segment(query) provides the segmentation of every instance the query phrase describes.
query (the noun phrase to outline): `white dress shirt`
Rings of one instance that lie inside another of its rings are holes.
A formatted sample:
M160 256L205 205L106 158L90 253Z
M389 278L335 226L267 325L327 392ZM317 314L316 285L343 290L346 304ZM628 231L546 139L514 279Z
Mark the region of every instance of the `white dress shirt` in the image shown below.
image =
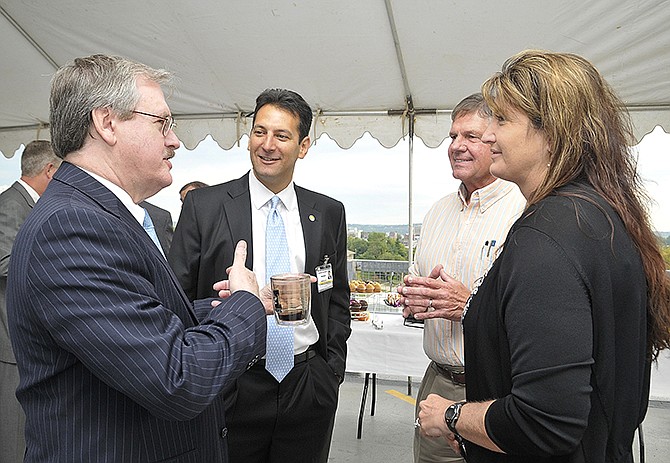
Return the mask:
M40 196L31 186L19 178L17 181L24 187L35 203L37 202Z
M270 210L270 200L275 194L267 188L257 179L252 171L249 176L249 188L251 204L253 251L253 269L260 287L266 286L265 266L265 240L267 216ZM314 274L314 269L305 269L305 243L296 194L293 181L285 189L276 194L281 200L277 208L284 222L290 258L291 273L307 273ZM294 354L302 353L319 340L319 334L310 313L308 324L294 326Z
M442 264L446 272L472 290L494 260L503 244L509 229L523 211L526 201L515 184L498 179L492 183L471 193L469 202L465 201L463 184L457 192L440 199L431 207L423 222L414 260L409 272L414 275L427 276L437 264ZM425 320L423 344L425 352L430 359L440 364L461 367L464 363L462 323L440 318Z
M90 175L110 190L124 205L138 222L141 225L143 225L145 214L145 210L140 206L134 203L130 195L120 187L107 179L102 177L99 175L79 167Z

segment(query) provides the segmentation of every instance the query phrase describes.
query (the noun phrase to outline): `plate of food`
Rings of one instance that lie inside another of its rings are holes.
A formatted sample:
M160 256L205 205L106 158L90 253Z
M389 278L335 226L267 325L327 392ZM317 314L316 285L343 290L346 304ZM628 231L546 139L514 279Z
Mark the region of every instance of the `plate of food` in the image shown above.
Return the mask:
M400 302L400 294L396 293L389 293L385 299L384 298L384 303L388 306L394 307L398 307L401 305Z
M350 291L353 293L366 294L379 293L382 291L381 284L378 282L358 280L351 280L349 283Z
M360 299L355 299L350 299L350 305L349 307L350 311L350 315L352 320L365 321L369 320L370 316L368 309L368 305L367 301Z

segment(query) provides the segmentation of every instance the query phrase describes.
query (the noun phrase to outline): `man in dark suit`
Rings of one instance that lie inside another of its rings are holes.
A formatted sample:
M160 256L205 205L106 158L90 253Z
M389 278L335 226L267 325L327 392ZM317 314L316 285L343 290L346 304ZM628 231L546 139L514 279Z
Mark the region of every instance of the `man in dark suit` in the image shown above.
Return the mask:
M26 413L26 461L226 462L227 432L220 392L265 352L265 310L257 295L258 286L251 271L245 268L246 243L239 243L229 275L230 298L213 308L217 301L197 301L194 307L187 298L150 233L151 220L138 203L171 183L171 159L180 143L173 131L174 122L161 87L169 79L169 73L118 57L98 55L77 59L59 70L52 79L50 120L53 149L65 161L17 235L9 271L7 303L11 338L19 369L20 385L16 394Z
M168 255L172 240L174 231L173 221L170 212L146 201L143 201L138 204L147 211L152 220L160 243L165 256Z
M266 258L273 257L266 249L266 225L275 197L279 198L276 208L284 225L290 265L288 271L316 274L319 281L312 287L310 323L295 328L292 338L293 367L285 378L274 376L266 370L265 360L256 364L241 376L226 396L226 415L229 422L229 447L231 462L323 462L327 460L339 389L345 370L346 342L350 332L349 292L346 269L346 228L344 206L338 201L295 185L292 180L295 163L306 155L310 144L309 131L312 120L311 108L296 92L274 89L263 92L257 99L249 143L252 171L241 178L220 185L194 190L186 196L168 259L190 299L212 296L212 282L226 277L222 270L231 262L234 243L242 238L250 243L247 265L252 267L261 285L266 283L271 275L266 270ZM327 283L327 271L334 275L332 286ZM273 340L268 334L268 351ZM268 323L274 325L275 319L269 316Z
M0 401L3 410L0 416L0 462L14 463L23 461L25 450L25 439L24 434L25 416L16 397L16 392L19 382L19 375L15 357L12 350L7 323L6 296L7 277L12 248L18 231L62 162L54 153L50 142L46 140L35 140L26 145L21 156L21 177L6 190L0 194Z

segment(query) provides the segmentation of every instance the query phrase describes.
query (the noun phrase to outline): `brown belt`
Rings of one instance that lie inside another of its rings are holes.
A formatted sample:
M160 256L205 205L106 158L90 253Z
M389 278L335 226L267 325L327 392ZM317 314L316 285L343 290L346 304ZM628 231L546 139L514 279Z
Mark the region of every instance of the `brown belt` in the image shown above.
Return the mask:
M464 370L458 371L453 370L450 366L443 365L433 362L433 363L437 368L439 372L452 381L455 385L462 386L466 386L465 372Z

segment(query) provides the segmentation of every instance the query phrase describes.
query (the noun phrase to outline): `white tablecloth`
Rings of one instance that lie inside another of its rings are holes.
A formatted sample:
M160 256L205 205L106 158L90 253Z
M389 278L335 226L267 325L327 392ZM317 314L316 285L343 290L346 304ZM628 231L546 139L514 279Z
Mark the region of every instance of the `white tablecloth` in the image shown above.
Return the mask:
M351 320L352 333L348 341L348 350L346 372L372 373L397 376L407 376L422 377L428 365L429 361L423 350L423 329L414 327L403 326L403 317L398 314L371 314L371 320L366 322ZM383 329L377 331L372 323L372 317L376 317L383 322Z
M403 318L398 314L376 314L384 323L384 330L375 330L370 321L365 322L351 320L352 334L348 341L348 354L346 371L351 372L387 374L385 375L422 377L429 362L423 350L422 343L423 329L402 326ZM658 366L652 366L651 399L666 401L670 400L670 355L669 351L663 351L659 357Z

